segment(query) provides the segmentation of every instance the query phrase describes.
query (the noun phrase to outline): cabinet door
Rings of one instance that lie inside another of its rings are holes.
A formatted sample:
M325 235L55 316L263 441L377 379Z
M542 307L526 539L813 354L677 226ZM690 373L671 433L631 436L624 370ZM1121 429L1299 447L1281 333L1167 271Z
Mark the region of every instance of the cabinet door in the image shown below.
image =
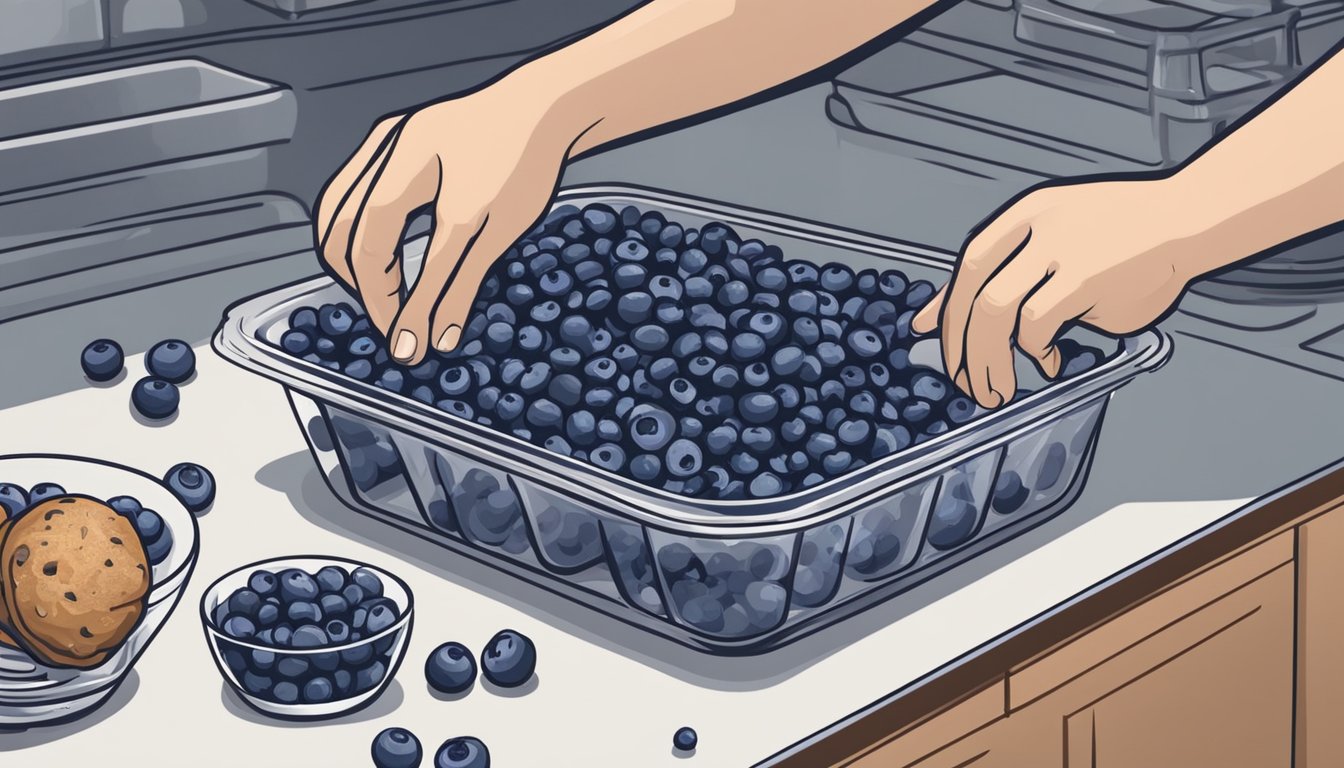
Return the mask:
M1187 619L1188 627L1179 623L1164 632L1185 634L1167 643L1152 643L1124 664L1150 667L1136 675L1122 674L1096 699L1065 716L1065 762L1068 768L1166 768L1286 768L1291 764L1293 689L1293 568L1286 564Z
M1298 533L1298 578L1297 703L1295 768L1337 768L1344 754L1344 655L1344 510L1335 510L1301 526Z

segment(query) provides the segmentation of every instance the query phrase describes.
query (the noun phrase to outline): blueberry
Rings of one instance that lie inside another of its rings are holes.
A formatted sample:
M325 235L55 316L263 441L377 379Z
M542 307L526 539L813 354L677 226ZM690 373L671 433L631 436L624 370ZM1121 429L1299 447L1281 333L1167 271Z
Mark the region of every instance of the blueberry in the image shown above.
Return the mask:
M659 276L650 281L650 293L656 299L674 301L679 301L682 297L684 288L680 281L668 276Z
M743 280L730 280L722 285L717 292L717 301L720 306L726 308L734 308L744 304L750 299L750 288Z
M784 485L780 478L770 471L764 471L753 478L748 489L751 496L758 498L766 498L778 495L784 491Z
M904 276L900 272L893 270L885 270L880 276L878 282L878 290L883 295L892 298L901 298L905 294L907 287L907 282Z
M281 347L290 354L301 357L311 352L314 347L314 342L311 336L306 332L301 330L291 329L283 334L281 338ZM90 369L87 363L88 350L92 348L92 344L85 352L85 371L87 375ZM106 379L94 379L100 381Z
M9 483L0 483L0 514L0 521L5 517L16 517L24 511L29 505L27 493L23 487Z
M744 429L741 434L743 444L753 451L764 452L773 448L775 444L775 437L773 431L767 427L757 426Z
M81 366L86 376L93 381L102 382L108 381L120 374L124 366L124 352L118 343L109 339L99 339L88 344L83 350L81 356ZM289 350L292 354L301 355L309 351L306 347L298 351Z
M625 455L621 447L612 443L605 443L593 449L589 455L590 462L603 469L614 472L620 472L625 464Z
M618 223L617 214L609 207L602 204L592 204L584 208L581 217L584 226L590 231L598 235L605 235L614 231Z
M221 629L227 636L240 640L245 640L253 637L256 631L256 627L252 620L246 616L240 615L229 616L224 623Z
M733 471L740 475L751 475L758 471L760 465L758 459L749 453L744 452L740 452L733 455L728 462Z
M490 768L490 754L484 743L473 737L465 736L450 739L443 744L435 755L434 768Z
M272 690L272 696L278 702L284 704L293 704L298 702L299 698L299 689L296 684L288 681L283 681L275 684Z
M754 332L749 331L735 334L731 343L731 353L733 358L740 362L749 362L759 358L766 352L766 341L762 336Z
M311 334L318 330L318 315L315 309L308 307L303 307L293 311L290 316L289 321L290 328L294 329L303 330Z
M901 409L901 417L906 421L916 424L920 424L927 420L932 413L932 406L928 402L921 400L912 400Z
M666 329L660 325L646 324L635 328L630 335L631 341L635 348L646 353L656 353L666 348L669 342L669 335Z
M621 440L624 434L618 422L612 419L601 419L597 422L596 431L596 435L598 440L606 442L617 442Z
M360 587L363 591L367 598L374 598L383 595L383 585L379 576L367 568L359 567L352 571L350 578L351 582Z
M726 455L737 447L738 431L731 426L721 425L709 431L705 440L705 444L710 453L719 456Z
M884 346L882 337L876 332L867 328L859 328L850 332L847 338L848 349L861 359L868 359L876 357L882 353Z
M673 740L673 748L679 751L686 752L696 749L698 742L698 736L695 730L689 727L681 727L674 733Z
M129 518L142 541L149 542L155 540L164 530L163 520L156 512L150 509L142 508Z
M496 634L481 653L481 663L483 674L492 683L504 688L516 687L528 681L534 674L537 661L537 654L535 646L529 638L513 630L506 629Z
M662 474L662 461L655 454L641 454L631 459L629 470L632 477L642 482L653 482Z
M571 374L566 373L555 377L551 381L547 392L551 398L563 406L572 408L579 403L582 393L582 386L579 378ZM606 361L614 376L615 370L615 364L606 358L599 358Z
M865 443L871 435L871 425L868 421L860 419L848 419L840 423L836 430L836 438L843 444L849 446L859 446Z
M646 244L636 239L628 238L617 244L613 252L615 258L620 260L632 262L643 262L647 260L649 255L649 250Z
M535 394L546 388L550 380L552 369L550 364L545 362L537 362L525 367L517 382L519 389L525 394Z
M698 473L702 469L703 459L700 447L690 439L683 438L673 441L668 447L666 453L666 465L669 473L676 477L689 477Z
M375 768L419 768L423 753L421 743L409 730L393 727L381 731L372 743L371 752Z
M278 588L278 581L275 575L269 571L257 570L249 577L248 586L255 593L264 598L272 595L276 593Z
M455 694L469 689L475 681L477 670L475 661L470 651L460 643L448 642L437 647L426 660L425 671L426 678L430 687L445 694Z
M738 401L737 407L743 418L748 424L767 424L774 420L779 414L779 400L773 395L767 392L753 392Z
M917 280L910 283L909 287L905 293L905 302L906 306L913 310L918 310L928 303L932 298L936 292L936 288L930 282L922 280Z
M686 406L691 405L697 398L698 394L697 387L685 378L676 378L669 384L669 393L674 400L681 405Z
M139 380L132 391L131 401L134 407L145 418L156 420L166 419L177 411L180 401L180 394L175 384L161 378L147 377Z
M298 569L288 569L278 574L279 588L279 594L283 602L300 602L316 600L320 592L318 584L310 574Z
M979 514L966 479L959 476L947 484L942 491L931 515L927 535L928 543L936 549L944 550L953 548L969 540L974 534L979 525Z
M1002 514L1010 514L1018 510L1026 501L1029 495L1029 491L1024 485L1020 476L1017 472L1009 470L1001 473L996 482L994 487L991 505L995 512Z
M737 368L729 364L716 365L711 377L713 384L721 389L728 390L734 389L738 384L741 378Z
M834 436L824 432L814 432L808 438L805 444L805 451L814 459L819 459L835 450L838 446L838 442Z
M558 426L562 423L564 416L561 407L553 401L547 398L540 398L527 407L526 420L529 425L536 428L553 428Z
M677 423L670 413L658 406L650 404L641 404L632 409L627 419L628 430L632 441L644 452L657 452L663 449L672 439Z
M976 406L969 398L962 396L957 396L949 400L945 408L949 421L958 425L968 423L976 414Z
M724 333L718 330L707 330L702 335L704 346L707 352L714 356L723 357L729 352L729 343Z
M164 482L190 512L199 512L209 507L213 502L216 491L215 480L212 474L205 468L195 463L181 463L172 467L164 477Z
M556 321L562 313L562 309L558 303L552 300L548 300L534 306L529 313L532 320L542 325L548 325Z

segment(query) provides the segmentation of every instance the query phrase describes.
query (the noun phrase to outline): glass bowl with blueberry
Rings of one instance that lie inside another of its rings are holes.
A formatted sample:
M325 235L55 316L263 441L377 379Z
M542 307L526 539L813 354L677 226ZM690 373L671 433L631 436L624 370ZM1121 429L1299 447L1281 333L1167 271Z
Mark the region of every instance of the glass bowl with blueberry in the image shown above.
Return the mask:
M221 674L235 693L253 708L271 717L300 720L324 719L356 711L373 702L389 684L403 658L412 627L414 602L409 586L398 577L374 566L339 558L308 556L279 558L251 564L224 575L207 589L201 600L201 617L208 643Z
M407 368L390 359L386 344L348 294L325 278L273 291L232 307L214 345L228 360L283 383L327 482L350 506L421 533L449 549L494 554L505 568L548 573L575 599L600 607L623 602L635 623L693 645L731 652L761 648L853 611L836 609L886 597L998 543L1068 504L1081 487L1107 400L1125 382L1164 363L1171 345L1159 332L1116 341L1077 329L1060 342L1065 374L1048 382L1023 358L1017 372L1024 389L1010 405L988 413L958 392L940 368L940 355L911 333L910 320L949 276L952 256L845 230L653 191L606 187L564 192L549 214L494 264L481 287L457 349ZM410 275L425 244L421 237L404 246Z
M57 720L70 720L98 706L118 688L175 608L192 573L198 555L198 530L195 518L163 483L144 472L104 461L81 457L50 455L0 455L0 519L17 518L44 501L67 495L77 495L102 501L128 520L140 538L150 565L150 584L142 617L123 642L96 667L50 667L0 639L0 728L35 726Z

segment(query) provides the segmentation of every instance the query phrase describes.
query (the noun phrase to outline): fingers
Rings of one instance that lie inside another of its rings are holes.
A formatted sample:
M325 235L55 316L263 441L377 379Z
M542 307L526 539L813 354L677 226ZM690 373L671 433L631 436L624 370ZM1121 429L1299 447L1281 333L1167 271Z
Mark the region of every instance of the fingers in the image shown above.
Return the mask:
M995 408L1009 401L1016 392L1017 385L1014 367L1013 340L1021 307L1033 290L1046 278L1045 269L1037 264L1025 250L1001 268L974 300L967 324L964 359L964 369L972 397L983 407Z
M348 262L362 302L373 325L386 335L396 318L400 306L399 293L402 281L402 270L398 250L409 214L435 198L441 181L438 166L419 166L415 159L402 161L391 147L387 161L375 171L366 197L355 213L354 231L350 243Z
M320 195L314 222L314 241L327 269L353 289L354 280L347 262L349 236L354 220L354 212L367 193L374 169L386 159L393 131L399 124L401 116L392 116L377 123L366 139L324 188ZM338 218L342 213L341 226L337 227Z
M453 280L459 265L482 229L483 218L452 223L439 211L420 275L397 316L389 336L393 358L404 364L416 365L424 358L432 344L437 348L450 350L456 347L465 320L457 314L447 313L458 319L436 325L437 335L432 334L431 324L436 310ZM473 299L481 278L478 274L471 283L471 295ZM467 309L470 305L470 298L463 303Z
M468 316L484 279L492 264L513 244L523 227L499 223L487 216L481 230L469 247L456 274L452 278L433 313L431 335L436 349L445 353L452 351L460 341L461 329L466 327Z
M1048 280L1029 296L1021 309L1017 334L1017 345L1034 360L1044 375L1052 379L1058 376L1062 363L1060 354L1054 344L1064 325L1078 318L1090 310L1092 302L1081 288L1055 276Z
M941 315L944 362L949 375L954 375L959 386L968 391L959 374L964 365L965 336L974 301L984 287L1004 263L1013 257L1030 239L1030 222L1020 219L1010 210L970 241L949 287Z
M911 323L911 330L918 335L925 335L930 333L938 327L947 292L947 285L938 290L929 302L916 314Z

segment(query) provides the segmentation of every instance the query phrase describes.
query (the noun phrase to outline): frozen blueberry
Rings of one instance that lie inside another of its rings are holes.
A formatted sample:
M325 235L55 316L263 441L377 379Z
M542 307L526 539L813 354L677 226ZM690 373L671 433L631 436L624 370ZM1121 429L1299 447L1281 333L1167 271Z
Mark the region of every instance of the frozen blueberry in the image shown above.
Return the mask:
M418 768L422 762L423 753L421 744L414 734L404 728L392 727L381 731L374 740L371 747L371 754L375 768Z
M175 384L161 378L146 377L139 380L133 388L131 399L136 411L146 418L156 420L166 419L177 411L180 401L180 394Z
M447 642L437 647L426 660L425 671L427 682L434 689L445 694L455 694L469 689L474 682L477 674L476 663L470 651L458 642Z
M991 505L995 512L1002 514L1010 514L1018 510L1024 504L1028 497L1029 491L1024 485L1019 474L1015 471L1007 470L1000 474L995 484Z
M108 381L120 374L124 366L124 352L118 343L109 339L99 339L88 344L83 350L81 356L81 366L86 376L93 381L102 382ZM291 354L301 355L307 353L307 348Z
M483 742L476 738L467 736L450 739L443 744L437 752L435 756L434 768L489 768L491 764L489 751Z
M695 730L689 727L681 727L674 733L673 740L673 748L682 752L688 752L697 748L698 742L698 736Z
M148 371L154 376L175 384L179 384L187 380L195 371L195 355L189 344L181 340L171 339L157 343L146 353L145 361Z
M487 680L496 685L507 688L519 686L531 679L535 671L537 660L537 654L535 646L529 638L513 630L507 629L496 634L481 653L481 661L482 671Z
M214 477L207 469L195 463L181 463L172 467L165 476L164 481L169 488L190 512L200 512L209 507L213 502L216 490Z
M26 509L29 505L27 492L23 487L9 483L0 483L0 519L7 517L16 517Z

